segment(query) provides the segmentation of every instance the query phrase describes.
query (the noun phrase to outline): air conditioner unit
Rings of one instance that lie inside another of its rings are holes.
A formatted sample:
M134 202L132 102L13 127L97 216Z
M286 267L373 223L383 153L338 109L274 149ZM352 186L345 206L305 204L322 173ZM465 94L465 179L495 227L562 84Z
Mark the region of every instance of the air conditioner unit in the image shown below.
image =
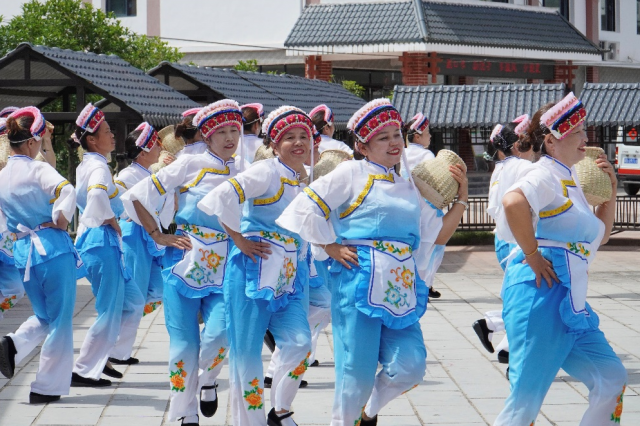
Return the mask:
M603 61L617 61L619 56L619 42L602 41L601 40L599 44L601 49L605 51L603 54Z

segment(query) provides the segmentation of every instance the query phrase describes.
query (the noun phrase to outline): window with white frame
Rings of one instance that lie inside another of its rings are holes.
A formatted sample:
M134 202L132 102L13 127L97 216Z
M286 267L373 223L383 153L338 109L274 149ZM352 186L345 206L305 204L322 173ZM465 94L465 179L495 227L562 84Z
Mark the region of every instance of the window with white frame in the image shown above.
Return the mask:
M616 0L600 0L601 29L603 31L616 32Z

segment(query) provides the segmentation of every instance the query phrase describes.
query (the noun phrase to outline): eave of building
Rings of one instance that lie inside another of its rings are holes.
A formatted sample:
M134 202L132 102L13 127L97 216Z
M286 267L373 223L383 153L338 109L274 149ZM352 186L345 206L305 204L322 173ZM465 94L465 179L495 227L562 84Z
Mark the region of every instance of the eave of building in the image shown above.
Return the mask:
M602 59L600 55L576 52L539 50L531 49L485 46L464 45L432 43L413 43L364 44L352 45L296 46L287 49L286 55L291 56L326 55L383 55L388 58L392 52L400 56L405 52L436 52L440 54L467 55L485 57L498 57L543 60L574 61L579 61L602 64ZM353 56L347 59L354 59Z

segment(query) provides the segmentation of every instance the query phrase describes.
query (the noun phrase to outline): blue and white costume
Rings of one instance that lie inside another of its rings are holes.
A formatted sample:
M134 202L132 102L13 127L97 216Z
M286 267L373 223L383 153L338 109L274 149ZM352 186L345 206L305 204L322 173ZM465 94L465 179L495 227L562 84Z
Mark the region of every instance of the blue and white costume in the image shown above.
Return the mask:
M197 141L187 145L175 155L176 159L184 155L196 155L204 153L209 149L206 143L202 141Z
M170 338L169 371L171 387L170 421L196 416L198 412L197 395L203 387L213 389L229 348L226 329L223 281L228 272L228 261L233 244L217 217L206 214L196 207L199 201L213 190L238 173L234 159L225 161L208 150L200 155L184 155L155 174L147 177L127 192L123 198L126 211L134 222L141 223L132 203L136 199L153 217L167 203L173 204L172 192L179 193L179 207L174 221L178 226L177 234L189 237L193 248L189 252L173 248L173 259L164 259L169 263L162 272L164 283L164 303L165 319ZM241 127L241 117L237 103L229 100L223 100L205 107L196 116L199 128L208 127L202 133L206 137L221 127L231 125ZM199 311L205 323L204 331L200 332L198 321ZM215 119L219 116L225 118L219 122ZM165 221L171 216L160 218Z
M358 265L348 269L337 262L332 263L332 319L336 373L336 385L332 426L351 426L360 422L364 411L368 417L375 417L388 402L419 384L426 370L426 352L419 320L426 310L428 289L423 280L426 275L434 243L442 227L442 221L419 195L413 183L396 174L395 170L366 160L342 162L335 170L312 183L285 211L277 222L313 244L324 245L340 241L345 245L357 247ZM348 126L363 144L378 132L388 126L403 127L400 116L387 99L371 101L353 116ZM382 370L376 375L378 363L382 363Z
M436 158L432 151L422 145L415 143L409 143L406 149L406 154L408 165L411 170L421 163L426 160Z
M322 134L320 136L321 140L319 145L318 150L320 154L327 150L338 150L346 152L350 155L353 155L353 151L348 145L341 141L336 140L326 135Z
M225 285L225 302L227 306L229 341L231 345L230 362L230 376L233 420L237 426L251 426L266 425L263 394L263 371L261 357L263 338L267 329L273 334L280 353L271 388L271 402L275 411L289 410L308 365L311 346L311 338L307 319L308 301L303 293L308 284L309 274L306 243L296 234L288 231L274 222L301 190L298 173L276 158L255 162L249 169L214 190L198 204L199 208L218 217L226 226L252 240L271 243L271 253L267 259L259 258L256 264L235 246L230 254ZM311 139L312 122L301 110L291 107L282 107L272 112L264 124L265 132L275 144L290 128L305 127Z
M246 159L249 163L253 163L256 153L259 147L263 145L263 139L258 137L257 135L251 134L243 134L243 142L245 145L246 155ZM239 147L236 154L241 155L242 147Z
M43 341L39 368L35 380L31 385L31 391L43 395L67 395L69 391L73 360L73 340L72 321L76 292L76 275L79 258L66 230L41 226L49 222L58 223L60 216L71 222L75 212L76 197L72 185L47 163L35 161L24 155L10 156L6 166L0 173L0 232L10 231L16 234L18 239L13 246L15 265L19 270L35 314L22 324L16 332L8 335L13 341L16 351L15 361L16 365ZM33 115L41 115L35 107L28 107L14 112L19 115L24 111Z

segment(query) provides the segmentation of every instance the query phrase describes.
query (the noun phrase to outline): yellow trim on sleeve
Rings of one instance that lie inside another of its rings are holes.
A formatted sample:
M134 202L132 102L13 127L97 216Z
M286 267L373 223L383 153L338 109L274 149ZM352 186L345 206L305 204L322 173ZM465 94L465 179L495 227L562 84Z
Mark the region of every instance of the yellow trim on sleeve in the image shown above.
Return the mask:
M114 185L115 191L111 194L109 195L109 199L112 199L116 197L119 193L119 192L118 188Z
M237 194L239 199L239 203L242 204L245 202L245 195L244 191L241 186L234 177L228 180L228 181L234 188Z
M331 210L322 198L314 191L310 187L305 187L303 190L306 195L312 200L314 201L324 214L324 219L329 219L329 217Z
M119 180L114 180L114 183L119 185L123 187L124 189L128 190L127 186L126 185L123 181Z
M108 191L107 186L100 184L95 184L97 185L92 185L87 188L87 192L91 191L93 189L101 189L105 191Z
M378 180L391 182L395 182L394 179L393 174L389 173L388 175L381 174L375 175L369 175L367 182L364 188L353 203L343 212L338 216L342 219L348 216L360 206L372 188L374 181Z
M70 185L70 182L67 180L65 180L58 184L54 192L54 199L53 197L50 201L50 204L54 204L60 196L62 188L66 186L66 185Z
M155 174L151 174L151 179L158 192L161 194L159 195L165 195L166 193L166 191L161 183L158 179Z
M550 210L540 212L539 215L540 218L547 218L556 216L563 213L573 206L573 203L571 199L568 199L564 204L557 208ZM573 179L569 180L560 180L563 188L563 195L568 198L568 187L576 187L576 182Z

